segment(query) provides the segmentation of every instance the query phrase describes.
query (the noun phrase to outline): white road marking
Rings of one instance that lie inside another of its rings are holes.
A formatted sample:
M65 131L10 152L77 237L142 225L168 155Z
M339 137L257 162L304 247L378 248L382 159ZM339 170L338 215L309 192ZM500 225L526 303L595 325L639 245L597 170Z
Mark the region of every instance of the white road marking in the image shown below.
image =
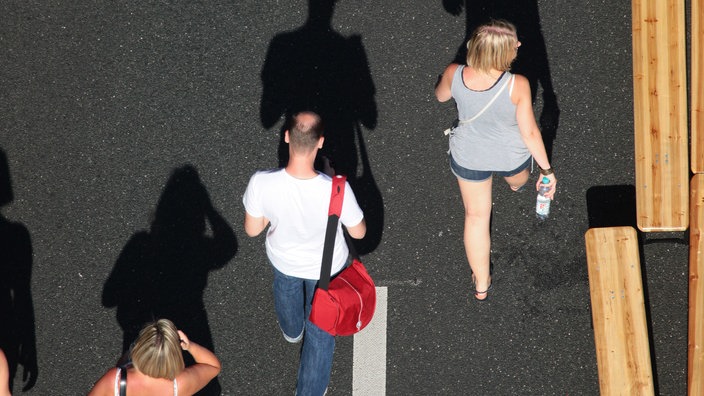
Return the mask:
M385 396L386 390L386 348L387 326L387 287L376 287L377 295L377 304L373 319L362 331L354 335L353 346L353 377L352 392L353 396Z

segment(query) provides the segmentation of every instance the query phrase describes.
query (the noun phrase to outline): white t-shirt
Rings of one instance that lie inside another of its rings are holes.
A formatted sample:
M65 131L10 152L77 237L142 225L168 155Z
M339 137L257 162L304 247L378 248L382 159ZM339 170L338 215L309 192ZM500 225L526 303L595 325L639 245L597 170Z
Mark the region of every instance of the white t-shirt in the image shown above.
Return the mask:
M311 179L297 179L290 175L283 168L266 171L259 171L252 176L243 197L243 203L248 214L254 217L264 217L271 221L266 235L266 250L269 259L278 270L287 275L305 279L319 279L332 185L331 177L321 173ZM363 219L363 213L358 204L349 183L345 183L345 194L340 219L340 223L346 226L357 226ZM338 226L331 271L334 275L345 265L349 252L340 226Z

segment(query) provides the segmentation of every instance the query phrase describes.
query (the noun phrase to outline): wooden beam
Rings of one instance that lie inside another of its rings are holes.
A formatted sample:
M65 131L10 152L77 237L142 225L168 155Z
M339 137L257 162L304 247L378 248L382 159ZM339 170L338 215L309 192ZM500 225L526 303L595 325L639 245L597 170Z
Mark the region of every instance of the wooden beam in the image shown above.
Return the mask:
M654 388L641 271L637 232L631 227L590 228L585 236L592 314L599 380L601 395L654 395Z
M637 225L643 232L686 231L688 224L688 190L689 178L686 77L685 5L684 0L632 0L632 21L634 109Z
M690 231L689 269L689 295L688 316L689 320L688 333L688 396L699 396L704 395L704 278L704 226L704 174L695 174L691 180L690 193L691 212Z
M691 84L690 88L691 100L691 169L693 173L704 173L704 0L691 0Z

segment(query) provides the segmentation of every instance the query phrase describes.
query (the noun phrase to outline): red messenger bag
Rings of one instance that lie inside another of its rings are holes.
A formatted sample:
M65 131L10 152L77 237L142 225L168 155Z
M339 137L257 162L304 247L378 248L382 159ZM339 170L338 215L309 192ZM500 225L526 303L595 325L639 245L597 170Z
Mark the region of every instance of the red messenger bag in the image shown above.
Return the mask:
M335 238L343 202L346 177L337 175L333 177L332 189L321 269L320 279L313 298L310 316L309 320L323 330L334 336L342 336L353 335L367 326L372 319L376 305L376 292L374 283L359 258L353 253L354 258L352 264L345 268L330 281L330 277ZM353 246L349 243L350 250L354 252Z

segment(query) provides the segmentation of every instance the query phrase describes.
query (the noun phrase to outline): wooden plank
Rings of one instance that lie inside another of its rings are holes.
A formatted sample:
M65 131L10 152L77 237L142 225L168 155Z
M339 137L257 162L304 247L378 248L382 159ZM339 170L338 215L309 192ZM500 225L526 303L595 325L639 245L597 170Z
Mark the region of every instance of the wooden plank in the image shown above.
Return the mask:
M691 99L691 169L693 173L704 173L704 0L691 0L691 63L690 67L691 73L691 85L690 89Z
M704 174L697 174L692 177L690 188L691 194L690 198L691 206L689 268L689 299L688 314L689 318L688 337L688 395L693 396L699 396L704 395L704 279L704 235Z
M632 0L633 83L634 87L634 110L637 224L643 232L686 231L688 224L688 190L689 178L686 79L685 0Z
M592 314L600 389L602 396L615 395L654 395L654 388L642 283L637 233L633 227L590 228L585 236Z

